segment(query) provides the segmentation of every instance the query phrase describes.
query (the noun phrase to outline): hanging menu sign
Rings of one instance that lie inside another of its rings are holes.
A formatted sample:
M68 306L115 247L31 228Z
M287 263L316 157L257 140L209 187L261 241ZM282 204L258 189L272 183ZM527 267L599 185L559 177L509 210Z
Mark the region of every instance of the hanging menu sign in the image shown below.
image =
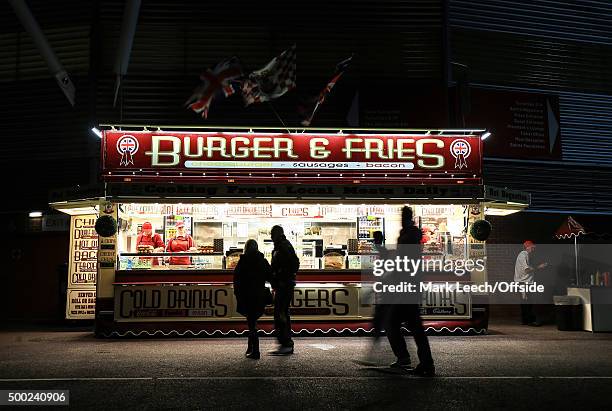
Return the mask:
M94 213L85 215L71 216L70 233L70 241L67 302L66 307L66 319L94 319L93 311L85 306L91 305L90 300L95 300L95 293L97 269L98 247L98 236L95 230L95 224L97 217ZM93 296L89 295L84 294L93 294Z
M95 289L96 274L97 270L98 236L95 230L96 215L81 215L72 217L71 226L71 234L69 266L69 276L68 283L70 288L78 286L79 288L90 286Z

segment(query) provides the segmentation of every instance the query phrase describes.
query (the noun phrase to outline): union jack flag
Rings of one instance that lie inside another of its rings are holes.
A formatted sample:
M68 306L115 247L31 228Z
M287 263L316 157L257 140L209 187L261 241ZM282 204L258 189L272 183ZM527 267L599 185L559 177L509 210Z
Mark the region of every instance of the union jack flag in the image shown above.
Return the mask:
M348 58L337 64L335 73L331 80L327 84L319 94L314 107L310 115L306 119L301 122L305 127L310 125L315 114L319 107L319 106L323 104L327 96L348 67L352 61L353 56Z
M196 88L191 96L185 104L190 109L198 113L202 113L202 117L206 119L210 105L215 96L222 91L226 98L235 93L233 86L231 85L231 81L238 81L242 76L242 70L239 62L236 57L232 57L217 64L212 70L208 69L203 72L200 77L202 81L201 85Z
M249 74L248 78L244 80L241 87L244 101L247 106L253 103L258 103L268 101L279 97L296 87L296 44L284 51L278 56L274 58L263 68Z

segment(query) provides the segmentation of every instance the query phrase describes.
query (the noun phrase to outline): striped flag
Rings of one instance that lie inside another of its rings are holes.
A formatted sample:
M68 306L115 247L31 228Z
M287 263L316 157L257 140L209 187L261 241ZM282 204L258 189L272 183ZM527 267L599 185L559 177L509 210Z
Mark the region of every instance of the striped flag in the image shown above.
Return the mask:
M208 69L201 74L200 78L202 81L201 85L196 88L191 96L185 104L190 109L201 114L206 120L211 102L218 93L222 91L226 98L235 93L233 86L231 85L231 81L238 81L242 74L242 70L239 62L236 57L232 57L217 64L212 70Z
M278 56L271 60L266 66L259 70L251 72L247 79L242 83L242 87L243 98L246 105L268 101L279 97L296 87L296 44L284 51Z
M340 78L352 62L353 56L348 58L337 64L335 74L319 94L314 107L310 115L306 119L301 122L303 126L310 126L310 125L315 114L318 109L324 102L327 96Z

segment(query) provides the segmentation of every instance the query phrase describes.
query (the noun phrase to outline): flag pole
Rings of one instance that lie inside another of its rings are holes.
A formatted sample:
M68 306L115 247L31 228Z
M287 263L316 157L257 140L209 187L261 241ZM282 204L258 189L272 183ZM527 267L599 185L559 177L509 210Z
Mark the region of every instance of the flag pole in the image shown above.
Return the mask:
M315 114L317 111L320 105L320 104L317 100L317 102L314 108L312 113L308 119L307 118L305 126L310 126L310 124L311 124Z
M290 133L290 131L278 113L275 109L270 101L268 100L267 102L269 106L276 116L282 125L287 131L287 133Z
M575 268L576 280L576 284L579 288L580 286L579 272L578 265L578 255L577 240L577 236L578 235L574 236L574 241L575 261Z

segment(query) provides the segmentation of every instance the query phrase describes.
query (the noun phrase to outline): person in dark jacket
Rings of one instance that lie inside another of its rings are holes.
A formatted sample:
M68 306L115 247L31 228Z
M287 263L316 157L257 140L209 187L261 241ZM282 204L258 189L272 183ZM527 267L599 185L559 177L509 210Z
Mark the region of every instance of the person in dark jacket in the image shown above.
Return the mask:
M383 304L382 301L376 301L375 310L373 321L372 320L374 339L374 345L378 342L385 324L389 305L387 304ZM374 248L378 255L378 258L382 260L388 260L391 254L384 244L385 239L383 234L380 230L373 233L373 242Z
M373 339L372 343L363 359L355 361L358 365L370 366L377 365L374 359L378 344L386 323L390 305L389 304L385 304L381 298L377 298L376 294L374 294L374 315L372 321L372 329ZM392 259L392 254L386 247L384 243L385 239L384 234L380 231L375 231L373 234L373 246L374 250L378 255L378 259L383 260Z
M271 303L271 295L265 283L271 281L271 268L268 262L262 253L258 251L258 245L255 240L249 239L245 245L245 250L235 268L234 273L234 291L237 301L237 311L246 317L249 329L248 338L248 346L246 354L246 358L256 359L260 358L259 344L257 326L257 320L263 315L266 305Z
M272 286L275 290L274 297L274 320L277 339L280 345L277 350L269 353L273 355L291 355L294 351L294 343L291 336L290 304L293 298L294 289L296 282L296 274L299 267L299 260L292 245L287 239L281 226L276 225L271 228L271 235L274 246L271 263L272 273Z
M395 368L410 370L417 375L431 377L435 375L435 368L428 340L425 332L420 314L419 305L416 300L403 304L396 304L391 306L389 310L386 329L388 340L397 359L391 366ZM412 209L405 206L402 210L402 227L398 241L398 255L405 256L411 259L422 259L421 245L422 233L420 229L414 225ZM412 371L410 356L401 329L404 322L413 335L417 348L419 363ZM417 282L421 273L417 273L411 280Z

